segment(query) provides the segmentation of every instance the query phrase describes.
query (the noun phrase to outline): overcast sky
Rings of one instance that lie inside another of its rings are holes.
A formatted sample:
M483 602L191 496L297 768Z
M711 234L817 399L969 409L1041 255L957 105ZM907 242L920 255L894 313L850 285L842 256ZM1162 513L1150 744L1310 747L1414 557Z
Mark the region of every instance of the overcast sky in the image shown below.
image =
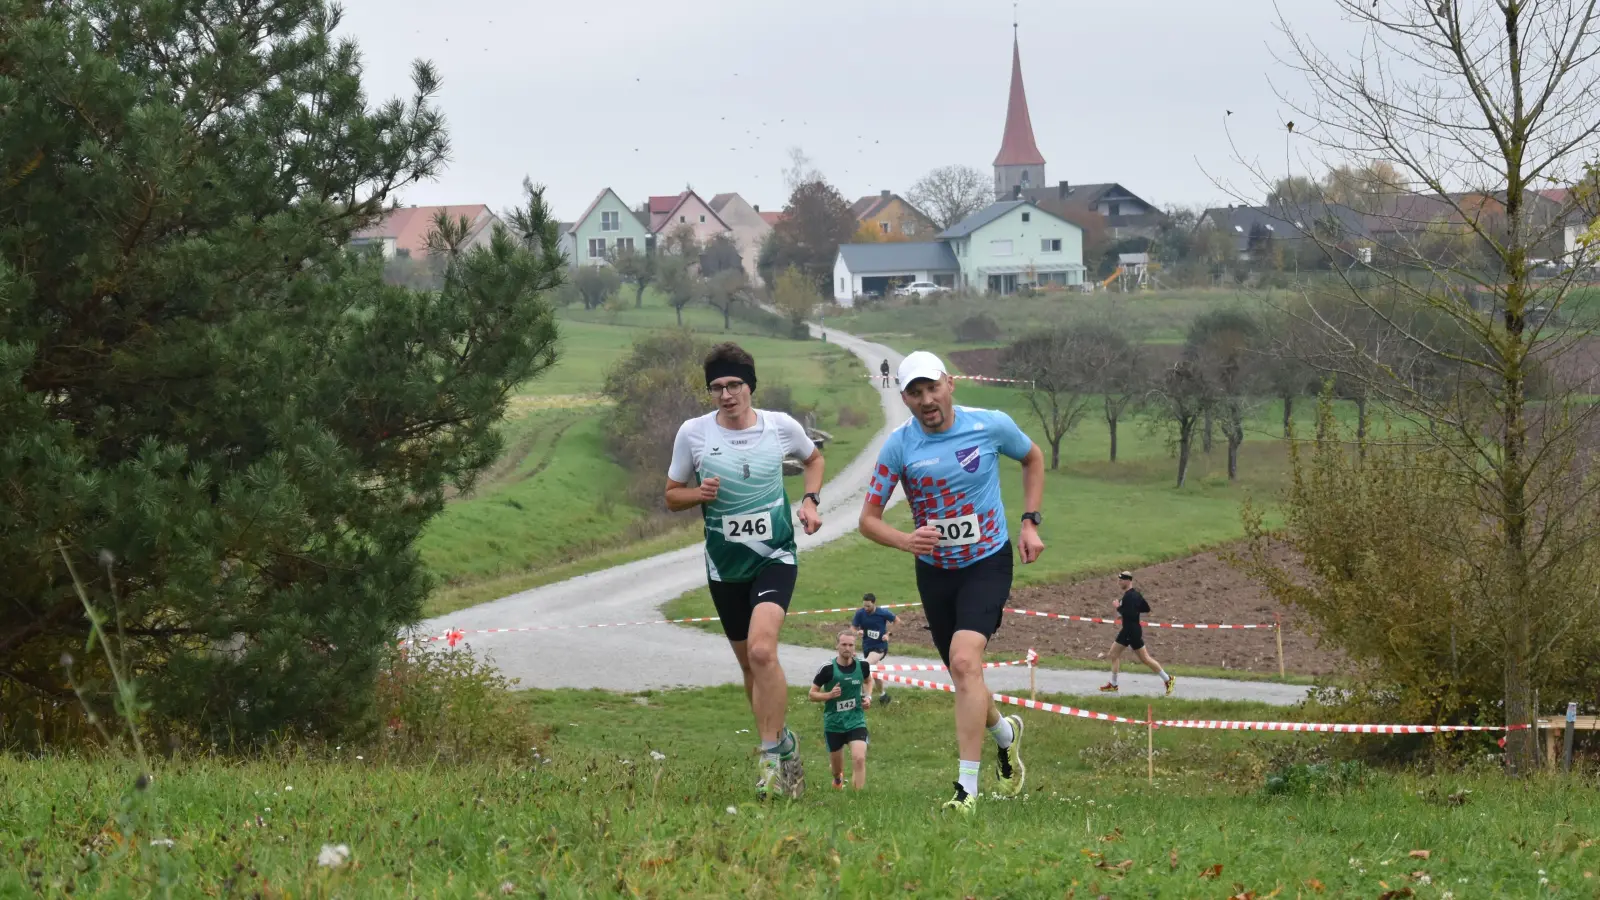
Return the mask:
M606 185L635 206L649 194L738 192L764 209L781 209L788 147L800 146L850 200L885 188L903 193L925 170L961 162L990 173L1003 128L1011 57L1012 3L1005 0L418 0L346 0L344 33L358 40L365 62L365 85L374 103L407 92L411 60L432 60L444 79L439 101L449 121L454 157L440 180L408 189L402 203L488 203L498 210L516 202L524 174L546 185L557 215L570 220ZM1051 181L1118 182L1157 205L1226 203L1213 177L1246 181L1229 145L1284 166L1286 112L1268 81L1298 87L1297 77L1272 57L1283 45L1272 0L1019 0L1023 68L1035 133ZM1330 0L1279 0L1286 15L1328 49L1352 46L1360 36L1338 18Z

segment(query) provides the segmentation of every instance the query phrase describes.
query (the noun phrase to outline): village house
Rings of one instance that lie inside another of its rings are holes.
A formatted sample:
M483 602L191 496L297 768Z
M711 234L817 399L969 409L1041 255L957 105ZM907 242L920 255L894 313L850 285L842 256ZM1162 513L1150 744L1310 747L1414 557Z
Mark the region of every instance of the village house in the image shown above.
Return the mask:
M437 218L441 213L453 221L464 218L468 221L467 238L462 249L469 249L489 243L495 225L504 224L485 204L442 206L408 206L389 211L381 221L355 233L350 242L355 247L378 246L384 259L409 258L421 259L427 255L427 237L434 229Z
M562 228L561 247L572 268L584 265L595 266L607 264L615 254L626 251L647 252L650 234L622 199L609 187L602 190L578 219Z
M932 241L938 230L933 221L905 199L887 189L878 194L861 198L850 207L859 224L858 241Z
M750 204L736 192L715 194L709 204L712 210L729 228L733 239L739 250L743 267L749 280L753 283L759 283L757 264L761 246L771 232L773 225L757 207Z

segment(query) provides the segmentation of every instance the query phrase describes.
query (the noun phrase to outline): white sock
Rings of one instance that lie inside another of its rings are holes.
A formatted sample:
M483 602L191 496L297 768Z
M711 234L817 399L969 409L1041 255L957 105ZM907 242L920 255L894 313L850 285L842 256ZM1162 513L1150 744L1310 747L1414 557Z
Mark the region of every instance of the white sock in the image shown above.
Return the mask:
M1163 682L1165 683L1171 680L1171 676L1163 670L1159 670L1159 675Z
M997 724L988 728L988 732L995 740L1000 749L1009 749L1014 739L1014 732L1012 726L1006 718L1002 717Z
M1110 682L1113 686L1118 684L1118 672L1113 671L1110 677Z
M980 761L959 760L958 782L968 795L975 796L978 790L978 779L980 768Z

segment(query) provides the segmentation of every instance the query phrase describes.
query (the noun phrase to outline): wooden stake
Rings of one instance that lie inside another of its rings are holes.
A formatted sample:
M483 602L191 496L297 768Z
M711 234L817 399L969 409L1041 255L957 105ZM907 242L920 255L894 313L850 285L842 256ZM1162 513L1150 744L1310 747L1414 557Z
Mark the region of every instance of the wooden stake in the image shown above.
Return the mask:
M1030 676L1030 701L1036 701L1036 665L1030 662L1029 666Z
M1275 632L1278 663L1280 678L1286 677L1283 643L1281 613L1275 613Z
M1153 785L1153 706L1147 704L1147 781Z

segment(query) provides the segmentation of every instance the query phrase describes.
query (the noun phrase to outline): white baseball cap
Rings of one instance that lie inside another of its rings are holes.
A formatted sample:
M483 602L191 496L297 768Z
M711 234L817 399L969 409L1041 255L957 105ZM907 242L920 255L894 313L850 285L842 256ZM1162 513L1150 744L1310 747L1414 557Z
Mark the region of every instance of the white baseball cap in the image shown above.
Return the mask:
M904 358L898 368L899 383L902 390L908 388L912 382L919 379L938 380L948 374L945 365L936 355L927 351L915 351Z

